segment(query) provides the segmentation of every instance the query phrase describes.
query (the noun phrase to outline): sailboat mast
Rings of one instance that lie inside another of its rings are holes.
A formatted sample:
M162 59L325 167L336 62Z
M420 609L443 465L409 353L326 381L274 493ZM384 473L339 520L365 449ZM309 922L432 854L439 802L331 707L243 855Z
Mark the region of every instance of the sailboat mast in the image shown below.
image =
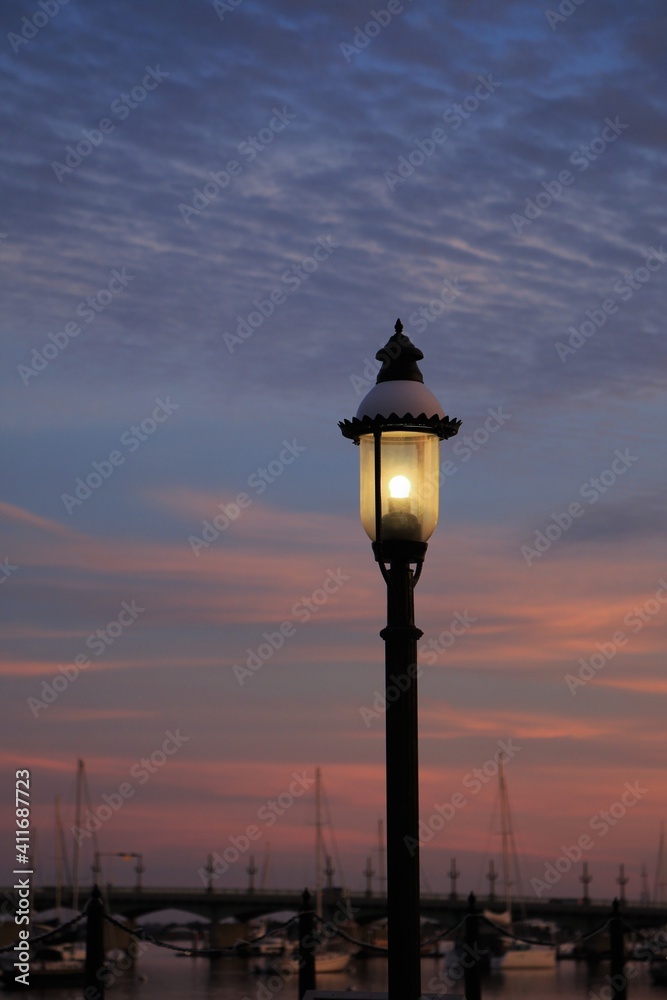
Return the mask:
M664 821L661 821L660 826L659 841L655 875L653 903L660 903L663 901L664 879Z
M316 770L316 877L315 881L316 889L316 914L321 918L323 913L322 884L322 852L323 848L322 839L321 793L321 771L319 767Z
M501 757L499 764L500 801L501 811L501 828L503 859L503 866L505 889L505 904L509 919L511 920L511 883L510 860L510 841L509 808L504 772L504 765Z
M81 820L82 798L84 766L83 759L78 759L77 766L76 797L75 818L75 828L78 832L81 828ZM73 864L72 907L76 912L78 909L79 883L79 865L80 843L80 836L76 835L73 858Z
M378 872L379 890L381 895L386 894L386 873L385 850L384 832L383 825L383 821L380 817L378 820Z
M58 924L62 924L62 916L61 912L62 902L62 827L60 813L60 799L58 795L55 798L55 906Z

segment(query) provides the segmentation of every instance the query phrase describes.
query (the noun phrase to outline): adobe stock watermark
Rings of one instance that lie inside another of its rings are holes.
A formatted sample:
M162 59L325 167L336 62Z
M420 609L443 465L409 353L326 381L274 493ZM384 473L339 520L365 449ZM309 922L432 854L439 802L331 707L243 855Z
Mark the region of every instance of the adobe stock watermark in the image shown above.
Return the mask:
M245 1L243 0L213 0L213 7L220 21L224 23L225 14L233 12L237 8Z
M404 844L412 857L420 847L431 841L457 813L467 805L469 800L463 792L456 790L445 803L434 803L433 812L425 822L420 820L418 828L418 838L404 836ZM474 768L466 774L462 780L462 785L472 796L477 794L493 779L498 775L500 764L509 763L522 748L513 744L513 737L506 741L498 740L496 752L479 768Z
M122 808L126 801L134 797L137 789L132 782L124 781L111 793L101 793L102 803L93 809L86 807L82 826L72 825L71 831L79 846L101 828L103 824ZM136 785L141 786L147 783L153 775L159 771L169 759L175 755L191 737L182 735L179 727L174 733L170 730L165 731L161 745L146 757L143 757L129 768L129 777L136 780Z
M0 584L4 583L14 573L18 571L19 567L10 563L9 557L5 557L0 563Z
M448 990L459 985L465 976L465 970L472 968L483 959L488 960L488 951L481 948L477 941L472 945L464 944L457 950L455 959L452 963L448 962L442 972L431 978L428 983L426 989L430 993L441 993L446 994Z
M407 155L399 154L396 167L385 171L383 176L389 188L392 192L414 174L437 149L449 140L448 132L437 126L426 138L416 140L412 149ZM452 132L457 131L502 84L494 80L490 74L486 77L479 75L477 87L459 103L452 105L442 116L443 121L450 126Z
M62 183L65 177L73 172L92 154L93 150L101 145L106 137L114 132L117 127L112 118L102 117L94 128L81 130L81 138L75 145L69 144L65 150L64 163L57 160L51 161L51 166L58 181ZM136 83L128 93L124 92L111 102L109 109L118 121L124 121L138 107L144 102L150 93L156 89L170 74L161 70L159 64L154 68L146 65L144 75L140 83Z
M565 682L572 695L576 694L579 688L585 687L608 662L616 656L617 652L627 644L629 637L625 631L619 630L613 633L609 640L596 643L596 651L587 659L579 658L580 667L576 676L569 673L565 675ZM623 622L634 635L640 632L649 621L662 612L667 603L667 581L660 579L654 596L646 600L643 605L634 608L624 616Z
M587 0L561 0L557 11L550 9L544 11L545 16L552 30L555 31L559 24L564 22L575 13L578 8L584 4Z
M482 424L468 434L458 436L451 450L451 454L455 455L460 461L459 465L451 459L445 460L434 475L426 477L423 483L419 485L418 496L423 500L429 499L433 494L446 480L456 474L462 466L469 462L475 454L484 449L497 431L501 429L513 415L503 412L502 405L496 408L488 408L488 415Z
M92 463L92 470L83 477L77 477L72 493L63 493L60 497L70 517L76 508L80 506L114 474L117 468L124 465L127 456L118 449L113 449L106 458ZM136 452L142 444L154 434L160 424L164 423L174 411L180 408L180 404L172 403L167 395L165 400L155 399L156 405L150 415L146 416L139 424L133 425L122 433L119 444L130 454Z
M566 344L558 340L555 344L555 349L562 363L566 363L568 356L574 354L600 329L605 325L609 316L617 312L620 306L616 299L610 297L604 300L599 307L585 311L587 318L577 327L573 325L568 327L569 337ZM650 247L643 266L638 266L633 272L627 272L613 284L612 289L624 304L651 279L653 273L660 269L667 260L663 245L657 249Z
M588 832L580 835L574 845L562 845L560 856L552 863L546 863L542 879L530 878L530 884L538 899L546 892L551 890L572 867L582 859L585 853L593 849L596 842ZM633 785L626 781L618 800L612 803L609 807L594 814L589 821L588 828L597 835L598 840L603 838L626 815L628 810L636 804L648 793L648 789L643 788L637 780Z
M549 521L543 530L536 530L532 544L524 544L519 547L526 565L530 566L535 560L540 558L567 532L574 522L585 514L587 508L577 501L572 501L563 513L552 513ZM581 486L579 494L590 505L595 504L628 470L638 460L638 456L632 455L629 448L622 450L616 449L610 467L604 470L596 477L592 477Z
M379 35L383 29L389 25L394 18L404 12L405 6L398 0L389 0L385 8L382 8L378 11L371 9L369 21L365 23L364 27L355 26L352 43L340 42L339 47L348 65L352 62L353 57L359 54L370 44L371 40ZM407 0L409 4L413 0Z
M520 234L523 229L541 216L555 201L561 197L565 189L573 184L576 178L568 169L559 172L556 179L541 182L541 190L531 199L526 197L524 213L511 213L510 218L515 234ZM586 171L595 160L606 151L629 126L629 123L622 123L618 114L614 119L606 118L598 135L587 144L582 144L569 155L569 162L581 172Z
M282 273L280 285L276 286L268 293L266 298L257 297L252 303L255 308L245 316L237 315L236 334L224 333L223 338L230 354L234 353L235 348L247 341L253 334L275 311L276 307L285 303L289 295L298 290L341 245L333 240L331 235L319 237L310 255L305 256L298 264L294 264Z
M496 408L488 408L488 415L481 425L468 434L458 436L451 450L451 454L455 455L460 461L459 465L451 459L446 459L440 466L437 473L426 478L419 488L418 495L421 499L429 499L433 494L434 490L440 487L446 480L456 474L462 466L468 463L476 453L484 449L495 434L511 419L512 415L504 412L501 405Z
M116 950L109 953L105 959L105 965L96 971L95 978L99 981L99 986L89 985L82 992L78 991L76 995L68 994L64 1000L103 1000L103 992L112 988L122 974L134 968L137 961L149 949L150 945L148 941L141 941L131 937L127 944L123 946L123 950Z
M636 962L626 962L623 967L623 973L613 975L605 974L604 978L607 983L596 992L588 991L588 1000L617 1000L621 995L622 990L627 988L627 984L638 977L642 966ZM652 959L653 953L648 949L640 949L635 956L641 959ZM644 950L645 954L640 953Z
M31 696L27 698L27 704L35 718L57 700L74 682L79 676L81 672L89 667L92 661L86 653L78 653L71 663L59 666L57 673L48 681L42 681L40 697ZM98 629L87 637L84 645L98 658L103 656L110 646L132 626L146 609L137 605L136 598L129 601L123 601L118 615L103 628Z
M408 321L412 328L419 333L423 333L427 327L452 306L455 301L464 293L468 286L459 284L459 278L445 279L438 296L411 314Z
M293 637L298 630L292 619L283 621L275 632L263 632L262 637L265 641L255 649L248 647L245 665L234 664L233 671L241 687L246 679L253 676L274 654L284 646L286 640ZM338 567L336 571L328 569L321 586L317 588L307 597L303 597L292 606L291 616L301 624L307 623L351 577L343 572Z
M32 363L28 365L18 365L17 370L24 385L28 385L30 378L38 375L48 367L49 363L56 359L60 353L66 349L72 339L78 336L82 331L81 325L74 321L68 321L60 331L47 333L48 340L41 349L33 348L31 352ZM106 286L81 301L75 310L75 315L83 319L85 323L90 323L110 305L112 301L126 289L129 283L135 279L136 275L127 275L127 268L123 267L119 270L115 268L110 272L111 276Z
M361 706L358 711L366 729L386 714L387 706L400 698L401 693L409 689L414 681L422 676L422 667L418 664L410 664L405 673L390 676L390 682L383 694L378 690L373 691L373 700L371 706ZM456 611L448 627L442 630L436 639L431 638L420 647L420 657L429 665L433 665L441 654L453 646L458 639L465 634L478 619L470 615L466 609L463 613Z
M41 29L47 25L59 12L62 7L68 4L71 0L38 0L37 6L39 9L34 11L32 15L22 17L20 33L8 32L7 38L14 53L18 53L22 46L26 45L38 35Z
M252 845L262 837L265 830L273 826L279 817L283 816L306 791L313 787L316 778L305 771L301 773L293 772L290 776L292 780L286 789L273 799L268 799L257 809L256 816L262 826L255 823L248 824L238 837L230 835L227 839L228 845L220 852L214 852L211 857L211 865L199 867L197 872L204 886L209 887L215 879L226 873L237 861L251 849Z
M268 124L254 135L250 135L237 146L237 151L245 162L233 159L228 161L222 170L208 172L208 179L201 188L194 187L191 204L179 203L178 209L184 222L189 226L193 218L197 217L230 186L232 179L241 175L246 165L254 161L273 141L276 135L282 132L297 116L284 106L282 110L274 107Z
M374 699L370 708L365 706L359 707L359 713L367 729L374 721L383 717L387 710L387 706L400 698L401 694L410 689L415 680L422 676L422 668L418 663L413 663L406 668L405 672L398 675L394 674L390 676L391 683L387 685L384 693L374 690Z
M188 541L194 554L198 557L201 550L209 548L233 522L237 520L243 511L252 505L255 499L245 492L239 492L236 496L234 502L218 504L219 513L215 514L211 520L206 519L202 521L201 537L189 534ZM246 480L248 486L254 491L255 497L260 496L284 473L286 467L292 465L297 458L306 451L306 447L298 444L296 438L291 441L283 440L283 447L279 454L264 467L259 467Z
M432 638L422 644L420 648L420 655L427 665L434 665L438 658L454 645L458 639L465 635L479 619L470 615L466 609L463 613L456 612L448 628L443 629L436 638Z

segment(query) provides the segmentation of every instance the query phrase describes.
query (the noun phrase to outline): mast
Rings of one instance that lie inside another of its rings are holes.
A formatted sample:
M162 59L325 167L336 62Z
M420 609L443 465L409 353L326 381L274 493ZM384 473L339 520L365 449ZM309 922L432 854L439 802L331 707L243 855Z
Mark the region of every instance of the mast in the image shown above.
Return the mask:
M496 897L495 894L495 883L498 877L498 875L495 870L495 865L494 860L492 857L489 861L489 871L486 877L490 883L489 894L489 901L494 902Z
M511 922L511 883L510 860L510 841L511 831L509 823L509 807L504 772L504 766L502 756L499 761L499 771L501 818L501 825L503 868L505 888L505 904L508 915Z
M332 859L330 855L326 855L326 865L324 870L327 880L327 889L330 895L333 890L333 875L335 874L335 870L332 863Z
M62 923L62 916L61 912L62 902L62 827L60 813L60 799L58 795L55 798L55 906L58 926Z
M372 867L372 856L367 856L366 866L362 874L363 874L366 879L366 889L365 893L367 897L372 897L372 880L375 873Z
M589 894L589 886L592 881L593 876L589 874L588 865L588 861L583 861L583 872L579 879L579 880L583 885L583 904L588 905L590 901Z
M84 763L83 759L78 759L77 764L76 799L75 816L75 829L80 832L81 826L82 793L83 789ZM72 908L78 912L79 875L80 836L76 835L75 842L73 860L73 865L72 904Z
M249 875L248 893L254 893L255 889L255 876L259 870L255 865L255 859L254 855L250 855L248 865L245 872Z
M385 847L383 825L383 821L380 817L378 820L378 886L380 895L386 895L386 874L385 851Z
M643 864L641 866L640 875L642 882L642 887L640 901L643 904L648 904L650 901L650 895L648 887L648 876L646 866L647 865Z
M660 822L660 829L658 851L656 862L656 867L654 885L653 903L661 903L663 900L663 891L665 886L664 873L664 821Z
M322 837L321 796L321 771L319 767L316 770L316 874L315 882L316 888L316 910L317 916L321 918L323 913L322 902L323 902L322 895L322 852L323 848Z

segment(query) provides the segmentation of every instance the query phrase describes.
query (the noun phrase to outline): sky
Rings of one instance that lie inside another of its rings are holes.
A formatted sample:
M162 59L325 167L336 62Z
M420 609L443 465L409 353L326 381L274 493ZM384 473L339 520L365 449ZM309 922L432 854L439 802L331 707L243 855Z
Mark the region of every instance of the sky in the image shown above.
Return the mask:
M54 798L60 798L69 857L79 839L83 880L89 879L95 826L99 852L141 852L149 885L195 886L211 851L228 860L215 886L245 886L251 854L265 886L301 888L314 883L315 768L320 767L338 852L336 881L361 889L367 855L377 869L377 823L384 813L383 628L386 591L358 516L358 452L338 429L375 382L377 353L399 318L425 356L421 372L447 414L464 422L458 436L444 443L440 518L415 595L420 640L420 773L423 890L448 891L450 858L460 867L459 890L486 893L489 858L500 864L496 756L503 755L525 893L579 897L582 860L590 864L592 896L611 898L623 862L629 898L640 897L642 864L653 893L661 823L667 812L664 730L667 540L664 518L667 355L663 331L667 253L664 8L658 0L393 1L388 3L202 0L85 5L76 0L19 1L2 8L2 385L1 599L2 603L2 854L7 885L13 864L15 771L29 769L37 885L55 881ZM84 828L73 829L77 759L84 759L88 789ZM132 863L106 858L104 879L131 885Z

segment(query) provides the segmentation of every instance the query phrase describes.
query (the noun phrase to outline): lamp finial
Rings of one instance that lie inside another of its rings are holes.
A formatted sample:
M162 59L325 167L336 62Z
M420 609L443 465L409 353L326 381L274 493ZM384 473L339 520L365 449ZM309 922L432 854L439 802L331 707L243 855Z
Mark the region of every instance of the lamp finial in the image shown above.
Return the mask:
M395 325L395 332L384 347L376 353L376 359L383 363L377 377L377 383L397 380L423 382L423 376L419 369L417 362L423 359L424 355L410 340L408 336L403 333L403 325L398 318Z

